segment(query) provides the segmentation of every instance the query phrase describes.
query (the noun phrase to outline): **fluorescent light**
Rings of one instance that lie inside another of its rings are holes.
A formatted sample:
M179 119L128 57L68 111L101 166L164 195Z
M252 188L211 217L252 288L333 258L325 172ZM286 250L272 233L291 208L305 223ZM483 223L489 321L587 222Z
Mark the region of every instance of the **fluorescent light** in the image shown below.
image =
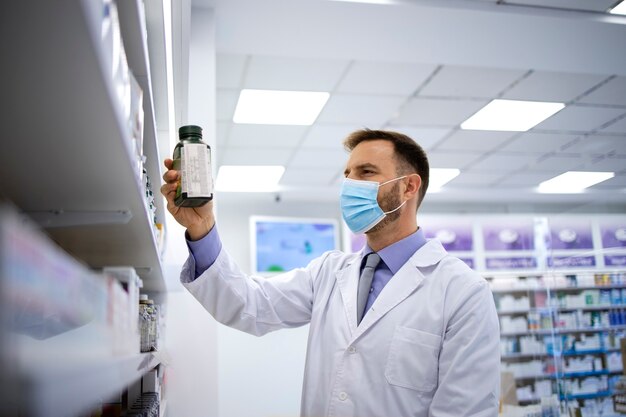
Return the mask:
M550 179L539 184L538 191L542 193L578 193L589 187L614 177L615 176L614 172L595 172L573 171L569 171Z
M623 1L611 9L610 12L612 14L626 15L626 1Z
M216 190L227 192L269 192L276 191L280 180L285 170L284 166L225 166L220 166L216 182Z
M240 94L233 118L234 123L249 124L301 125L312 125L321 111L331 94L324 92L290 91L266 90L257 90L243 89Z
M495 99L461 124L461 128L467 130L510 131L527 131L559 111L566 106L562 103L529 101L509 100Z
M449 182L460 174L460 169L442 168L430 168L429 184L427 192L435 192L439 191L445 184Z

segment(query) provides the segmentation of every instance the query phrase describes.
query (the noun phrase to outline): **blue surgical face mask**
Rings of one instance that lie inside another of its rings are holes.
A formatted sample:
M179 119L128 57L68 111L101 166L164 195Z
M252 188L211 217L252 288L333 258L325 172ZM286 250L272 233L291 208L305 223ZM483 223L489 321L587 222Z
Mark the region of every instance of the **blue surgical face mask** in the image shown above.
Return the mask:
M340 196L340 204L343 218L348 226L355 234L364 233L370 230L384 219L386 215L400 209L406 202L406 201L396 208L388 212L384 212L379 205L377 200L379 187L388 183L405 178L407 176L403 176L381 183L370 181L355 180L346 178L343 183Z

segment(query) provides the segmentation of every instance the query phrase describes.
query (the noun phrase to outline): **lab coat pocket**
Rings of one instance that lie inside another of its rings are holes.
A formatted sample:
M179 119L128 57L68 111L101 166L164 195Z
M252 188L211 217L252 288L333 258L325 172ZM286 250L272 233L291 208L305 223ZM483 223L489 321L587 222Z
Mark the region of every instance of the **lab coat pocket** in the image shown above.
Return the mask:
M396 326L390 347L385 370L385 376L389 384L419 391L431 391L437 386L438 372L438 359L441 341L441 336L401 326Z

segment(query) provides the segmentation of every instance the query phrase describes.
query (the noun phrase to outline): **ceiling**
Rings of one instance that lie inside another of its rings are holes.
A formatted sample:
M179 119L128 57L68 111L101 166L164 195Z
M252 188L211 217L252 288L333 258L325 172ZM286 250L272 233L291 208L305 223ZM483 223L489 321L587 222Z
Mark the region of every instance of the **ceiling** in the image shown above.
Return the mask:
M217 61L217 136L215 153L218 165L282 165L287 168L280 184L282 198L307 199L336 199L347 155L341 141L350 132L358 128L393 129L409 135L427 150L432 168L459 168L462 172L439 193L432 193L427 199L449 202L473 201L488 202L516 201L537 203L561 201L583 204L598 201L626 204L626 57L626 19L603 13L616 2L607 0L479 0L397 1L387 5L319 0L264 0L195 1L194 7L210 7L215 9ZM330 98L313 126L244 125L231 122L240 90L245 88L331 92ZM527 132L463 131L458 125L494 98L565 102L567 107ZM533 192L538 183L569 170L614 171L617 176L576 195L544 195Z

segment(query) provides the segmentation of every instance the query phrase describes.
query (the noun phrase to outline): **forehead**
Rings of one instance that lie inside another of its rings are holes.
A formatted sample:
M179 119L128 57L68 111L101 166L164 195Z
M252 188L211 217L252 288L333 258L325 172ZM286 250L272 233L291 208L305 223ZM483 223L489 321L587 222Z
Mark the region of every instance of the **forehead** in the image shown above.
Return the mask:
M384 140L373 140L361 142L351 151L347 166L349 167L368 163L381 167L386 167L395 168L396 162L394 156L394 147L391 142Z

